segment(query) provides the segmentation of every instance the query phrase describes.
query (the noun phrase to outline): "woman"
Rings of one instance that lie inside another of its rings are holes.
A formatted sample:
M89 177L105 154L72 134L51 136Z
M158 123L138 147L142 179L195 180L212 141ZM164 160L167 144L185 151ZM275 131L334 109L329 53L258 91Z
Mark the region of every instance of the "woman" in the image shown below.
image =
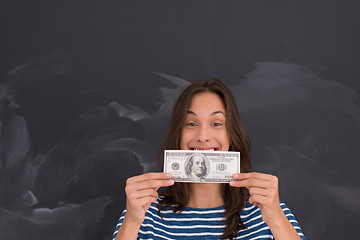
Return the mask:
M277 177L266 174L252 172L250 161L250 140L241 124L237 106L233 96L227 87L220 81L215 79L197 81L186 88L176 102L173 111L171 124L168 135L160 150L159 165L163 166L163 153L164 149L175 150L192 150L239 151L241 155L241 172L233 175L234 180L229 183L174 183L170 174L162 173L149 173L129 178L126 184L127 208L123 213L115 230L113 238L117 240L124 239L235 239L305 239L294 217L286 206L279 201L278 184ZM166 187L159 198L157 190L161 187Z

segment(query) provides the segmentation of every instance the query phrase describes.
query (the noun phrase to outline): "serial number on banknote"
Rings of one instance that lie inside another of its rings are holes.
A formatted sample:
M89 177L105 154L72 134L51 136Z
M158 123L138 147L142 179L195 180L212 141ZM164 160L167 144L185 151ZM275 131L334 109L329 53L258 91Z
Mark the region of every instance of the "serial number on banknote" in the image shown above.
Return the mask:
M172 179L176 182L194 182L217 183L226 183L232 181L232 174L236 173L240 173L240 152L226 151L204 151L182 150L164 150L164 172L172 174Z

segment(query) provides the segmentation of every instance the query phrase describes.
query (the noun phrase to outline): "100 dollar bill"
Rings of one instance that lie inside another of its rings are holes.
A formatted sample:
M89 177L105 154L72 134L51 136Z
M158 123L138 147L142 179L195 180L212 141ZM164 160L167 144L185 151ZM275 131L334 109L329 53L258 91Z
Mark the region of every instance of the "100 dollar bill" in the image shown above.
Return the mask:
M172 174L172 179L176 182L196 182L219 183L231 182L232 178L232 174L240 172L240 152L214 151L204 151L182 150L164 150L164 172Z

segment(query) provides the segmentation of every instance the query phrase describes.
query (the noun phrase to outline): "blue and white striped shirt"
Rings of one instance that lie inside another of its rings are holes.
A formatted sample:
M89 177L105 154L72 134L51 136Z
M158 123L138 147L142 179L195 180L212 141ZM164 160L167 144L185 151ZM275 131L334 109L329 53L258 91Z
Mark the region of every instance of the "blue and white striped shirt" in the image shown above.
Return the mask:
M163 219L158 214L157 201L150 206L146 213L145 218L139 230L138 239L162 239L166 240L175 239L187 240L198 239L220 239L225 229L225 206L202 209L187 207L180 213L173 213L172 206L162 207L161 212ZM274 239L274 238L268 226L262 219L260 209L249 203L240 213L241 218L246 228L239 231L236 239ZM285 214L298 233L302 240L306 240L300 228L298 223L288 207L280 201L280 205ZM122 214L115 229L113 236L114 240L125 216L126 208Z

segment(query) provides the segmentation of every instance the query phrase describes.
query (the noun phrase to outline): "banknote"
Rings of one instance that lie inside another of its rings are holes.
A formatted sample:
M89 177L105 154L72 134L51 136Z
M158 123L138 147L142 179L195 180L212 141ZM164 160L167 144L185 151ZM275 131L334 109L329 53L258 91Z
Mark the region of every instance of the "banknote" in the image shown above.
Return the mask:
M172 179L176 182L196 182L219 183L224 183L229 182L233 179L232 174L240 172L240 152L224 151L204 151L182 150L164 150L164 172L172 174Z

